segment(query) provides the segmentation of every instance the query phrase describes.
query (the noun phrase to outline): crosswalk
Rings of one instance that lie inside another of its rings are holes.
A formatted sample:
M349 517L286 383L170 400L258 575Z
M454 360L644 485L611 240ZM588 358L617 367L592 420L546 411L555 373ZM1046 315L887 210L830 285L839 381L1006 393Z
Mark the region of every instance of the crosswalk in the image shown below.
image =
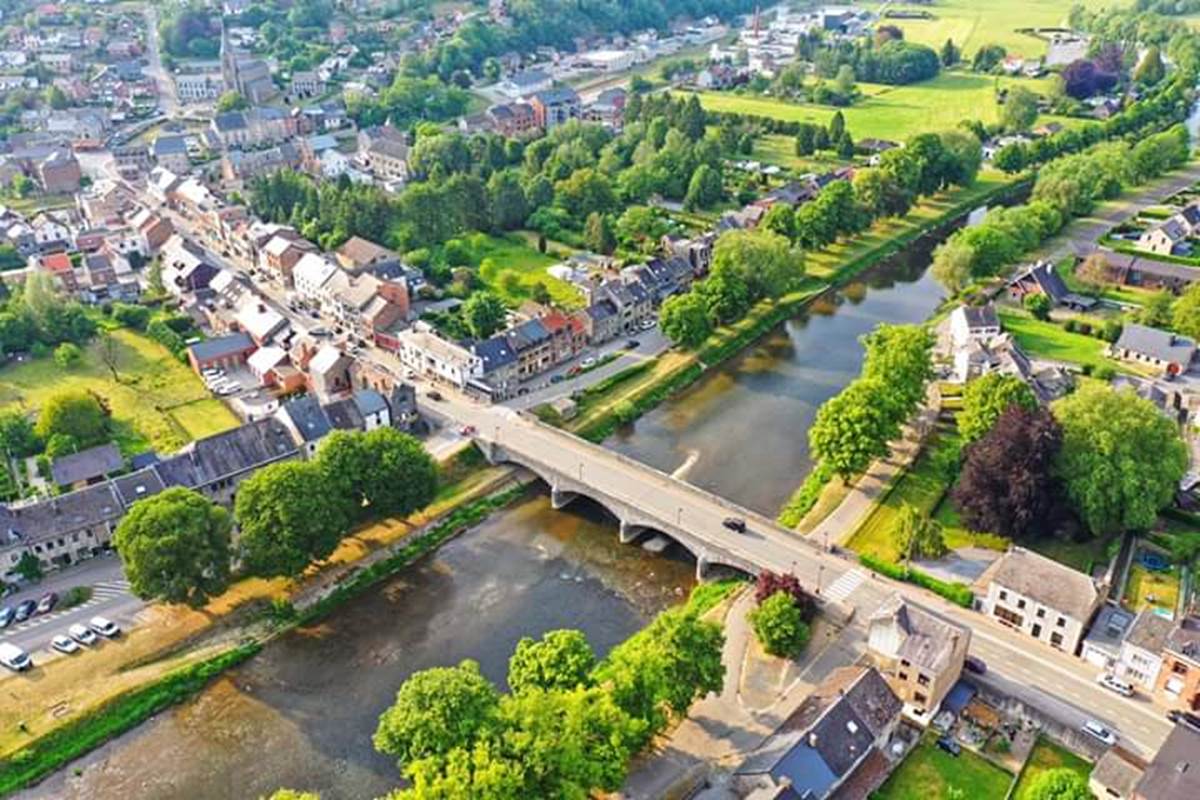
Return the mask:
M863 581L866 576L861 570L852 569L835 580L823 593L825 599L836 602L844 601Z
M37 615L20 623L11 625L5 630L0 638L4 638L51 624L62 617L118 597L129 594L130 585L128 580L116 580L99 582L92 585L92 597L82 604L68 608L59 607L47 614Z

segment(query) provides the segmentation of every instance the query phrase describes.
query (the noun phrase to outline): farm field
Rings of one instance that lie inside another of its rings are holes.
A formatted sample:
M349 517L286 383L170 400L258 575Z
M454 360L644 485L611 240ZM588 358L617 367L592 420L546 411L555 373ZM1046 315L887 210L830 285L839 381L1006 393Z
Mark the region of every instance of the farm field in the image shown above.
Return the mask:
M1073 0L1005 0L1001 2L988 2L984 0L939 0L933 5L912 7L919 10L929 10L935 17L929 20L903 19L886 20L903 29L906 39L938 48L949 38L970 57L980 47L990 44L1001 44L1011 53L1025 57L1038 57L1045 54L1047 47L1042 39L1017 32L1017 28L1065 26ZM1095 8L1118 5L1104 0L1079 0L1084 7Z
M876 138L903 141L918 133L955 128L963 119L978 119L986 123L997 122L1000 109L993 99L996 86L1024 85L1035 91L1046 92L1049 83L1044 79L1009 78L961 72L942 73L932 80L906 86L892 86L864 83L857 84L864 96L857 104L841 109L853 139ZM826 124L838 109L831 106L794 103L769 97L723 92L699 92L703 108L711 111L757 115L789 121L802 121ZM1057 118L1046 116L1043 121Z
M0 409L17 408L26 412L35 411L50 395L67 390L93 391L109 404L115 422L116 438L124 453L131 454L150 448L165 452L177 449L190 441L235 427L239 421L224 404L210 397L197 376L159 344L126 329L118 329L111 332L116 342L116 368L120 380L115 380L100 356L100 344L94 341L76 366L63 370L49 356L0 368Z

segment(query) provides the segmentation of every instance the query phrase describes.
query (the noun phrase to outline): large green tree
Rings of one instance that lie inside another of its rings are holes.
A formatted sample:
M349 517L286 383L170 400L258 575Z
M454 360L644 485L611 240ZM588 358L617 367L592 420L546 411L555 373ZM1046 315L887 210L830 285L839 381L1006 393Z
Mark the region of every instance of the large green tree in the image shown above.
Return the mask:
M993 372L970 381L963 391L962 409L957 416L957 424L965 442L969 444L983 437L1003 412L1012 405L1017 405L1029 410L1036 408L1038 400L1026 382L1015 376Z
M690 348L698 346L705 341L712 331L712 322L709 317L708 307L700 292L690 291L685 293L668 297L662 304L659 314L659 325L663 333L675 344Z
M933 374L932 362L933 334L924 325L901 325L882 323L862 339L866 351L862 373L866 379L875 379L888 385L888 391L877 400L890 405L902 422L924 398L926 384Z
M1037 775L1030 784L1028 795L1029 800L1093 800L1093 795L1085 778L1073 769L1062 767L1047 770Z
M113 541L134 594L143 599L156 599L198 607L227 590L230 579L232 521L227 511L191 489L172 487L156 495L137 501L121 520L114 534Z
M1171 307L1171 320L1174 330L1193 339L1200 339L1200 283L1194 283L1187 288L1173 303Z
M325 476L329 492L348 499L354 521L391 516L404 517L432 501L437 487L437 465L418 440L393 428L381 427L368 432L335 431L322 442L315 461Z
M756 636L766 652L777 657L790 658L797 656L807 644L810 638L810 629L804 620L802 610L791 595L782 590L771 595L749 613L748 619Z
M486 291L480 291L471 295L463 305L462 310L462 317L471 333L476 339L486 339L502 327L506 318L507 310L502 300L493 293Z
M1155 520L1160 509L1170 503L1188 464L1187 450L1174 423L1161 414L1152 404L1129 391L1116 391L1106 385L1086 384L1072 394L1055 402L1052 411L1062 427L1063 441L1057 460L1056 471L1081 518L1094 534L1103 534L1118 530L1149 528Z
M848 484L851 478L865 470L873 460L888 454L888 443L900 433L900 423L893 409L886 400L890 387L880 379L860 379L854 381L819 408L808 434L810 447L817 460L824 462Z
M906 562L914 558L939 558L947 552L943 528L939 523L924 512L907 502L902 502L891 533L894 544Z
M546 632L539 641L525 636L519 641L509 662L508 683L513 692L517 693L534 690L572 690L578 687L591 685L590 674L596 663L595 656L584 634L577 630L565 629Z
M1008 90L1001 112L1001 122L1006 129L1013 132L1026 130L1032 126L1038 115L1038 99L1036 94L1027 88L1019 86L1014 86Z
M57 434L70 435L81 449L103 443L109 439L109 412L93 393L82 391L69 390L54 394L44 403L39 411L35 431L38 437L45 441Z
M795 288L804 275L803 259L800 253L793 249L786 238L770 231L729 231L719 238L714 247L712 269L714 275L725 273L736 274L748 289L752 302L767 297L778 297Z
M298 576L312 561L327 558L348 531L355 514L352 498L329 490L324 473L316 462L287 461L269 465L257 471L239 485L235 505L235 516L240 530L239 555L247 571L258 576Z

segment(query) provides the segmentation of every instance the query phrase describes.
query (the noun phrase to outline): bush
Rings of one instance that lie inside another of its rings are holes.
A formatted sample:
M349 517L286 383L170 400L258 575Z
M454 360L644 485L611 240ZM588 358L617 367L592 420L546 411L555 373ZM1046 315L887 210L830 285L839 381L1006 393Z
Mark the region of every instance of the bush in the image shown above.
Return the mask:
M758 640L769 654L779 657L794 657L802 651L808 642L811 634L808 625L804 622L802 610L787 592L779 591L769 597L747 615Z
M60 607L65 609L80 605L90 600L93 594L93 589L89 586L75 586L65 591L61 600Z
M905 581L929 590L964 608L972 608L974 604L974 594L966 584L959 582L949 583L935 578L919 570L890 563L869 555L859 555L859 562L873 571L884 575L895 580Z
M822 461L811 471L797 491L791 497L778 516L778 522L785 527L792 528L797 526L817 503L825 487L834 476L834 471Z
M150 320L151 310L144 306L117 302L112 307L112 316L115 321L125 327L140 331L144 331Z
M1063 324L1064 330L1068 332L1075 332L1077 328L1077 323L1075 319L1072 318L1067 320Z
M1092 371L1092 377L1104 381L1110 381L1115 377L1116 371L1114 366L1110 364L1097 364Z
M1044 321L1048 319L1052 306L1051 300L1043 293L1027 295L1023 301L1023 305L1028 312L1036 319Z

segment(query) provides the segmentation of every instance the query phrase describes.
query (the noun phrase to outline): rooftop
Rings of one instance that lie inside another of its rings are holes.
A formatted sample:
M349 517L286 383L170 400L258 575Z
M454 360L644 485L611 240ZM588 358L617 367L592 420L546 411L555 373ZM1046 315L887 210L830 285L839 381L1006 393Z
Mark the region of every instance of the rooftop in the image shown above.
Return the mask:
M198 361L203 361L235 355L254 348L255 344L248 334L244 332L238 332L212 338L192 345L188 348L194 358Z
M1186 725L1175 725L1168 737L1148 766L1143 777L1137 784L1137 795L1155 800L1194 800L1200 796L1200 732Z
M1015 546L999 560L992 575L992 582L1030 598L1050 608L1068 615L1077 620L1087 621L1099 596L1095 584L1089 576L1041 555Z
M124 461L116 444L107 443L55 459L51 468L53 479L58 486L69 486L82 481L90 481L121 469L124 465Z
M1117 350L1126 349L1152 357L1162 362L1180 364L1186 367L1192 359L1196 350L1196 345L1193 340L1173 333L1134 323L1128 323L1123 326L1121 334L1114 346Z
M949 665L959 636L969 640L970 632L967 628L950 622L917 605L907 601L895 593L871 617L869 623L869 646L894 658L900 658L938 673Z

